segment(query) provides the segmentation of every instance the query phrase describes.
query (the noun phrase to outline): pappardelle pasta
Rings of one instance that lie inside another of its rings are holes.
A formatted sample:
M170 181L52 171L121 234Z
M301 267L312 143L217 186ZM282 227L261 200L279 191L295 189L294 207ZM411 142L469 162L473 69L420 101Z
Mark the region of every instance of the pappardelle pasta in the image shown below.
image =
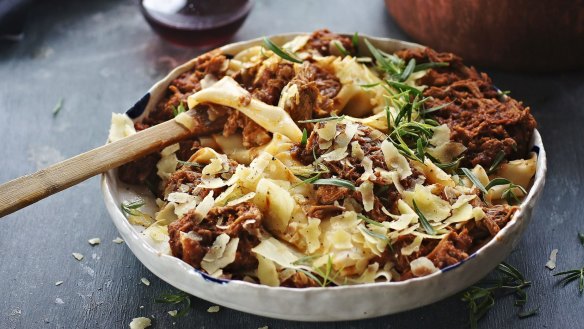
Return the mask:
M124 115L113 115L110 142L167 120L175 120L193 130L206 132L119 168L118 173L123 182L148 185L156 197L157 213L142 212L140 203L125 202L127 219L146 228L142 234L167 247L169 253L213 277L242 280L271 286L302 287L328 286L397 281L428 275L463 260L490 240L508 223L529 188L536 169L536 155L527 153L535 122L528 108L494 88L488 76L464 65L458 56L426 49L406 49L390 55L369 42L321 30L277 46L269 40L231 56L214 51L199 57L192 68L172 81L165 96L150 114L135 124Z

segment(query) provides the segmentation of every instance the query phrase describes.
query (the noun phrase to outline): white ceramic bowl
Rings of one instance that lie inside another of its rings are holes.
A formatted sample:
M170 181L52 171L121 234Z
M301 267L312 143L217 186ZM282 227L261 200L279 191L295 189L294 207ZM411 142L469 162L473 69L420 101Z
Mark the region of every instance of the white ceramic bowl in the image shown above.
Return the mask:
M349 320L375 317L399 312L423 306L438 301L456 293L478 281L508 256L530 221L533 209L543 189L546 170L546 155L539 133L535 131L532 141L533 149L538 155L536 176L532 187L520 208L511 220L492 240L466 260L425 277L411 279L403 282L393 282L334 287L301 289L278 287L271 287L239 281L218 280L198 271L179 259L164 253L166 246L158 244L141 234L143 227L130 225L119 208L122 201L140 196L153 199L143 187L124 185L117 177L115 169L102 175L102 188L106 206L120 234L137 258L155 275L175 287L200 298L233 309L264 316L282 319L306 321L326 321ZM155 84L143 98L126 113L135 120L139 120L150 111L163 95L169 82L193 66L193 60L172 71L167 77ZM413 48L422 46L397 40L360 36L368 39L379 48L390 53L403 48ZM234 54L244 49L261 43L261 38L228 45L221 48L225 54ZM298 35L298 33L272 36L273 42L282 43Z

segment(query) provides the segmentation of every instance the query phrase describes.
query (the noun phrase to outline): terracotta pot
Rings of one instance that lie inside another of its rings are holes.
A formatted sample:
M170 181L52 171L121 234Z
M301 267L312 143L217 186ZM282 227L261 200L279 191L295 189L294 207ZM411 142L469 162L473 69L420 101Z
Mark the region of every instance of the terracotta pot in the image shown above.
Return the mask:
M388 11L402 29L415 40L441 51L453 52L463 57L466 61L474 64L511 70L528 71L550 71L564 69L584 68L584 0L563 0L551 1L529 0L501 0L497 1L481 0L454 1L450 0L385 0Z

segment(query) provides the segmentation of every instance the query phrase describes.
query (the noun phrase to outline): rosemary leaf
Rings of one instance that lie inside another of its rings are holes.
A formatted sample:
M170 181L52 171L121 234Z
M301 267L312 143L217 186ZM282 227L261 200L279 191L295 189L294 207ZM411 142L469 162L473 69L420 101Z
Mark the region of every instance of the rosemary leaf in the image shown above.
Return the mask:
M498 170L499 167L502 161L504 160L505 156L505 152L502 150L500 150L495 157L495 158L492 164L489 168L487 172L489 174L493 173Z
M64 100L61 96L57 102L52 111L53 118L54 117L56 117L61 110L63 106Z
M435 112L452 104L454 102L447 102L449 103L444 103L440 105L433 107L429 109L425 109L425 110L419 112L423 115L426 115L430 113Z
M502 178L495 178L489 182L484 188L488 191L489 190L493 187L495 186L506 185L511 184L511 183L508 179Z
M300 145L303 146L305 146L307 142L308 137L308 133L305 127L303 130L303 132L302 137Z
M338 120L340 121L344 119L346 117L343 115L339 116L334 116L322 118L320 118L305 120L298 121L298 123L313 123L324 122L334 120Z
M266 47L280 57L291 62L297 63L301 64L302 62L303 61L295 57L279 47L266 37L264 37L263 40Z
M414 210L418 216L423 228L427 233L431 235L435 235L437 233L434 229L430 224L422 212L421 212L416 203L415 200L411 200L413 201Z
M461 168L462 171L477 188L485 195L489 194L488 193L488 192L480 181L472 172L472 171L467 168Z
M140 208L145 205L145 201L140 198L139 198L132 201L125 201L121 203L121 209L124 215L129 216L134 215L132 216L137 216L141 215Z
M380 223L371 219L364 215L360 214L358 214L357 217L362 220L369 224L382 227L384 226Z
M344 48L343 44L338 40L333 40L333 43L334 45L340 53L344 56L348 56L350 55L348 51Z
M317 185L331 185L348 188L349 190L354 191L356 188L352 182L343 179L335 178L328 178L326 179L318 179L312 182L312 184Z
M355 52L355 56L358 56L359 52L359 37L358 32L355 32L352 37L352 44Z
M400 83L401 82L406 81L413 72L414 69L416 65L416 61L413 57L408 63L402 72L399 78Z
M197 167L201 168L205 166L205 165L194 162L185 161L179 160L177 160L178 163L184 166L188 166Z
M527 318L532 316L538 314L539 312L540 307L539 306L535 308L528 311L518 313L518 317L521 319Z
M384 81L390 86L400 91L408 91L416 95L422 95L422 92L418 89L409 85L400 82L388 80Z
M186 111L186 109L183 104L181 101L178 106L178 107L172 106L173 113L175 117L182 113Z

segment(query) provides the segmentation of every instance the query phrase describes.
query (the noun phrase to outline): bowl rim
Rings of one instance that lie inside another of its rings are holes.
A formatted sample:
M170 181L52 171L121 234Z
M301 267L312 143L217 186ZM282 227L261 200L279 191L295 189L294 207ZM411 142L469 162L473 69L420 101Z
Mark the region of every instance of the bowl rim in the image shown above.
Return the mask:
M363 289L374 287L401 287L426 281L430 281L447 272L464 266L480 255L488 252L501 240L507 237L508 232L515 230L517 225L521 225L519 218L523 218L524 212L531 207L530 205L537 200L543 189L547 168L547 157L539 131L534 129L531 143L534 147L530 150L537 154L537 164L535 177L527 195L523 200L509 222L493 237L487 243L463 260L426 276L416 277L403 281L378 282L361 284L326 287L311 287L305 288L275 287L239 280L221 279L215 278L189 265L182 260L171 255L161 253L144 240L142 244L150 253L159 257L168 257L170 261L175 262L189 273L197 275L207 281L211 281L224 286L236 285L257 290L266 290L276 292L284 292L303 295L328 291L341 291ZM102 193L111 217L114 222L119 221L130 234L143 238L132 226L127 220L119 207L109 207L108 201L113 204L114 198L110 191L111 185L107 176L115 171L108 171L102 175L101 183ZM163 85L167 85L168 81L179 71L183 72L192 66L197 56L174 69L150 88L149 93ZM390 38L372 37L365 34L359 34L360 42L365 39L382 42L387 41L397 42L408 47L417 48L425 46L413 43ZM231 48L246 46L252 46L262 41L262 37L249 40L236 42L217 48L226 53ZM305 32L287 33L272 35L268 37L281 39L310 34ZM140 119L143 113L132 118L134 121ZM117 184L119 179L114 175ZM233 308L237 309L236 304L233 304ZM276 315L273 317L282 318Z

